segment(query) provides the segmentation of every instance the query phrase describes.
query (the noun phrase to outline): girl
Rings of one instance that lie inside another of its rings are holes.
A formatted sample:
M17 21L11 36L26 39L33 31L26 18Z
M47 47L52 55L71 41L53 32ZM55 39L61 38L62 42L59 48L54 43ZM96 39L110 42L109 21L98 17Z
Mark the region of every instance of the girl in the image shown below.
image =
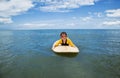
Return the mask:
M67 46L75 47L75 46L71 40L67 37L67 33L65 32L61 32L60 37L62 38L60 39L59 39L57 43L56 43L54 47L57 47L58 45Z

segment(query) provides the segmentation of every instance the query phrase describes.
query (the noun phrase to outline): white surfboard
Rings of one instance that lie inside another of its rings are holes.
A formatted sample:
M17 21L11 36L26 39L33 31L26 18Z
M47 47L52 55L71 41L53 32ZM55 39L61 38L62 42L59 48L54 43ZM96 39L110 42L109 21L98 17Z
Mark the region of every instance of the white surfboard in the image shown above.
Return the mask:
M54 52L59 53L78 53L79 51L79 49L75 46L76 47L66 46L62 46L60 45L56 47L54 47L57 41L55 42L54 43L52 49Z

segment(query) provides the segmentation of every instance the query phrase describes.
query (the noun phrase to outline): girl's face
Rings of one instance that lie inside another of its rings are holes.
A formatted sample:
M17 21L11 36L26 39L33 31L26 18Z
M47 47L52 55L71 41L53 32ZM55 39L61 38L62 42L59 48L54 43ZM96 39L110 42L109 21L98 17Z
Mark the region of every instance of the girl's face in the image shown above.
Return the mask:
M67 39L67 38L66 34L62 34L61 37L61 39L64 39L62 40L66 39Z

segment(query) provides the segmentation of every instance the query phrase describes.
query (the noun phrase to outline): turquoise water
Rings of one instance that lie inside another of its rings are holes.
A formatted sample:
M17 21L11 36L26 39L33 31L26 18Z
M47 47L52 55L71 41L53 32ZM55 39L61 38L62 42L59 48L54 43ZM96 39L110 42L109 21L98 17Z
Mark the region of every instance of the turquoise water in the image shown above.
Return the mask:
M120 30L24 30L15 31L9 30L11 31L0 31L0 78L120 78ZM69 37L80 50L80 53L76 54L55 54L51 49L53 43L58 39L59 39L59 34L61 31L65 31L67 32Z

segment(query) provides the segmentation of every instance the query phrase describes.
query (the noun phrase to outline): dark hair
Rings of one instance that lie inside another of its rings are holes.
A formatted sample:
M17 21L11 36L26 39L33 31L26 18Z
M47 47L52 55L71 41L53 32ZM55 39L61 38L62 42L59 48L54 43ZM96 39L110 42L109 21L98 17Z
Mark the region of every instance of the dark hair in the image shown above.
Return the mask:
M61 37L63 33L64 34L67 36L67 33L66 32L61 32L60 35Z

